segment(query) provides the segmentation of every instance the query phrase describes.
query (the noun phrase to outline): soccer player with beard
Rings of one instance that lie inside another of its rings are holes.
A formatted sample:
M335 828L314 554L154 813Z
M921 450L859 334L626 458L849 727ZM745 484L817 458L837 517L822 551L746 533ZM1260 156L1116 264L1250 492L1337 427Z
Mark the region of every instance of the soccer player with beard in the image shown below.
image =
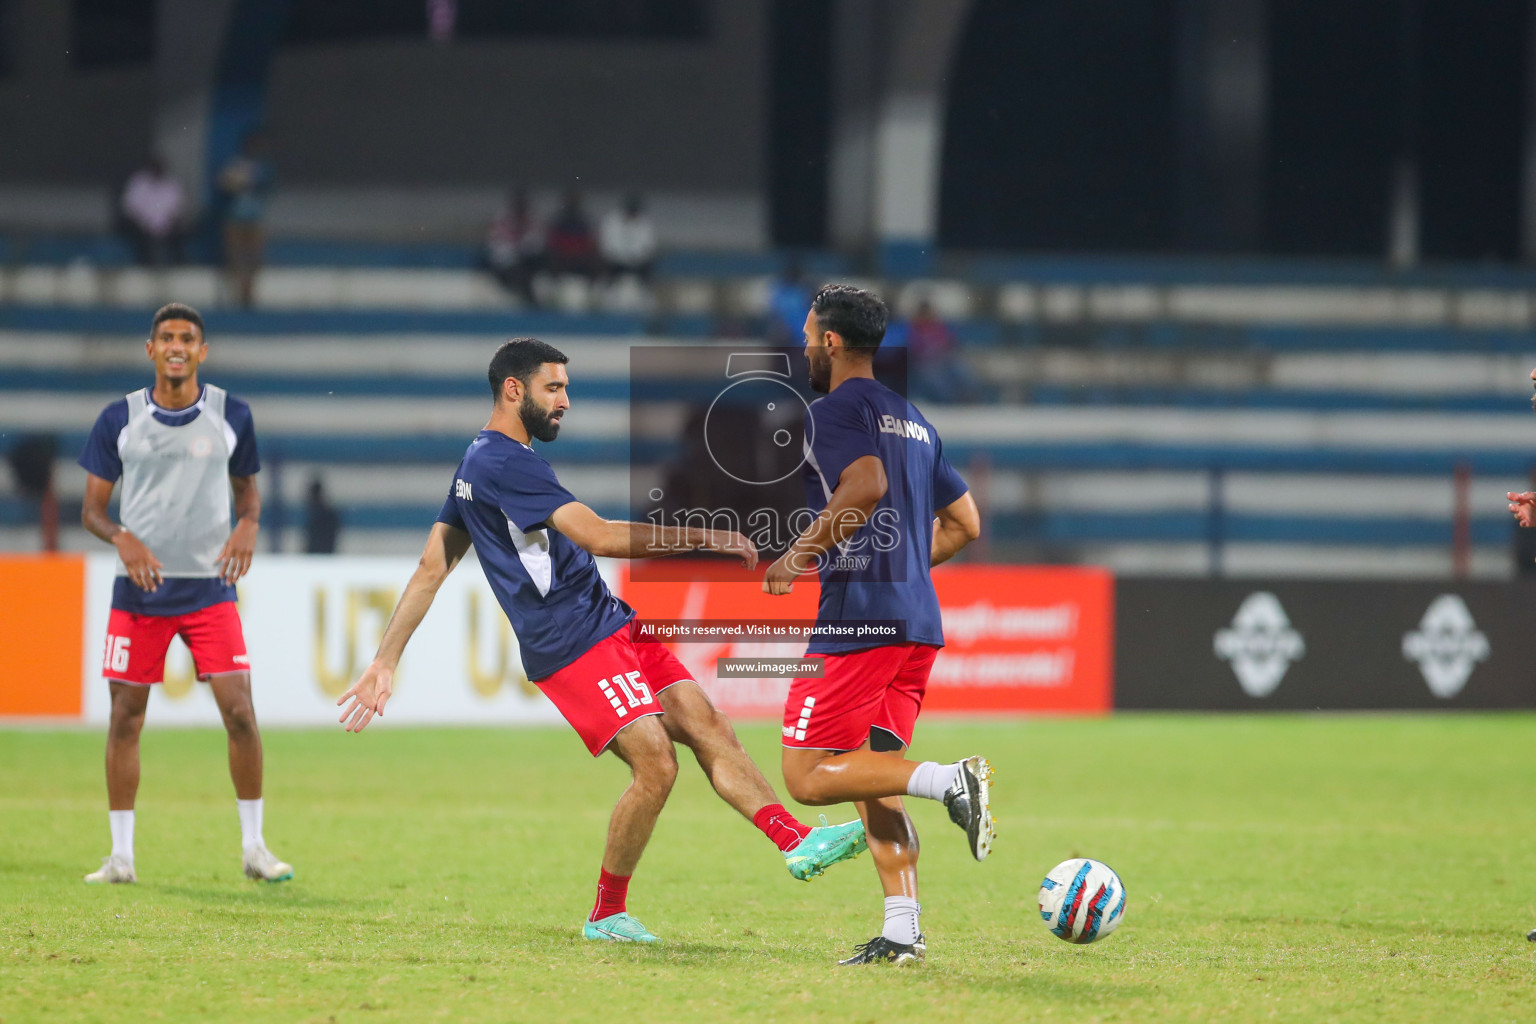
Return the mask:
M112 852L84 881L95 883L134 883L135 802L140 775L139 743L151 687L163 681L165 656L171 639L180 634L191 652L199 680L208 682L228 734L228 755L241 828L244 873L252 879L276 882L292 878L293 868L268 851L263 836L263 752L252 701L250 669L233 585L249 570L262 508L255 477L260 465L249 405L212 385L199 385L198 370L208 353L202 318L194 308L174 302L156 311L145 351L155 367L155 383L111 404L99 415L78 462L88 473L82 516L84 528L115 547L119 556L102 670L111 688L111 715L105 756ZM120 523L113 523L107 510L117 479L122 478ZM231 494L237 522L231 529Z
M531 441L554 442L569 403L565 354L534 338L510 340L495 353L488 372L494 403L491 418L464 456L417 568L394 610L373 662L339 701L348 731L361 731L376 714L383 714L400 656L445 578L473 543L482 568L518 639L526 674L556 706L595 756L609 750L631 768L632 782L612 812L595 905L582 929L586 939L649 942L657 938L627 911L627 888L677 774L674 741L690 748L718 794L776 843L792 876L804 880L864 851L864 827L860 821L814 828L801 824L785 809L739 743L730 723L664 644L631 640L632 609L609 592L592 557L644 558L700 549L735 555L749 568L757 562L756 548L739 533L604 520L565 490Z
M906 760L931 667L943 640L938 602L929 571L979 536L979 513L967 487L945 458L937 432L910 402L874 379L873 358L886 329L887 309L876 295L847 285L828 285L815 295L803 327L812 388L826 396L811 404L806 414L805 471L808 507L819 515L766 573L762 589L775 596L789 593L797 576L818 571L821 585L817 628L806 654L824 657L824 678L796 678L787 697L783 725L783 774L793 798L812 806L854 801L866 826L868 844L886 897L882 934L859 946L842 965L921 961L926 949L917 897L918 839L901 799L904 795L942 801L979 862L987 856L995 834L989 804L990 764L976 755L952 764ZM879 621L903 624L904 636L888 644L841 637L826 628Z

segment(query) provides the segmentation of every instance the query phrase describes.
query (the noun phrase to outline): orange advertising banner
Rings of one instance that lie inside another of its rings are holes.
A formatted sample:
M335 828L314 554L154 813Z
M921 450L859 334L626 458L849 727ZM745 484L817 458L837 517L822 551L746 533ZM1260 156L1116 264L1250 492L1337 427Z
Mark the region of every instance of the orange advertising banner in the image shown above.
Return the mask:
M0 716L79 717L82 709L82 648L84 615L85 561L78 556L0 554Z
M947 647L938 655L929 683L924 710L958 713L1106 713L1112 707L1113 577L1108 571L1090 568L956 566L938 569L933 576L941 606ZM792 594L775 598L763 594L758 584L709 580L667 582L635 581L625 576L620 591L642 620L697 622L814 620L819 589L815 582L798 581ZM782 678L720 678L715 666L720 658L783 658L803 655L806 642L744 638L692 642L667 638L669 645L722 710L735 717L778 717L791 680Z

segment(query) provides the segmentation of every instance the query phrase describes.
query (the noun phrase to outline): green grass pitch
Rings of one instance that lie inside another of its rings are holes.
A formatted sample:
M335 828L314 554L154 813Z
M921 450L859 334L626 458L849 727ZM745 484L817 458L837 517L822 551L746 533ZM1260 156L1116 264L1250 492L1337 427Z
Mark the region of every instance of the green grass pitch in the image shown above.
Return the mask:
M833 960L880 930L880 895L867 855L809 884L791 881L768 842L712 795L689 759L631 890L631 910L665 940L653 948L583 942L577 931L592 898L607 814L625 776L613 758L593 762L565 729L302 731L267 732L267 840L298 872L292 883L257 886L239 874L237 822L219 732L147 728L138 816L138 886L88 887L79 880L109 848L98 733L0 731L0 1021L739 1021L1493 1021L1536 1020L1536 874L1536 815L1530 715L1487 716L1130 716L984 723L937 720L920 725L917 753L943 760L981 751L995 760L999 836L993 858L976 865L940 807L916 801L928 960L918 968L837 968ZM1106 941L1078 948L1047 934L1033 904L1040 877L1060 859L1093 855L1119 870L1131 894L1125 923ZM741 729L752 755L778 780L775 728L757 723Z

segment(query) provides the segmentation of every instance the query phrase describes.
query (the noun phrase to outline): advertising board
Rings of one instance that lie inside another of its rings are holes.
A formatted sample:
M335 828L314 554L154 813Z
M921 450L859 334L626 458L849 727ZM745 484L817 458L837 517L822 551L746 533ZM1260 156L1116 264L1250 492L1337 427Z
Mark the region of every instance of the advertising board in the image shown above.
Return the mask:
M1116 707L1130 709L1361 709L1510 708L1536 706L1536 633L1531 624L1536 586L1514 583L1144 580L1120 580L1117 585Z

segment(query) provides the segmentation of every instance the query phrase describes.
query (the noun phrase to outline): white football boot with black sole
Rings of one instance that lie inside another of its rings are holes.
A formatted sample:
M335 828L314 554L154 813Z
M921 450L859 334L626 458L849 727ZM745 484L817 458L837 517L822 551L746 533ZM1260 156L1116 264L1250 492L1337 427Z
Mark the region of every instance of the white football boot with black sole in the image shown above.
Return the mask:
M966 832L970 850L977 861L986 860L995 837L995 823L990 810L989 791L993 770L985 757L971 756L959 762L960 770L954 782L944 796L943 800L952 821Z

